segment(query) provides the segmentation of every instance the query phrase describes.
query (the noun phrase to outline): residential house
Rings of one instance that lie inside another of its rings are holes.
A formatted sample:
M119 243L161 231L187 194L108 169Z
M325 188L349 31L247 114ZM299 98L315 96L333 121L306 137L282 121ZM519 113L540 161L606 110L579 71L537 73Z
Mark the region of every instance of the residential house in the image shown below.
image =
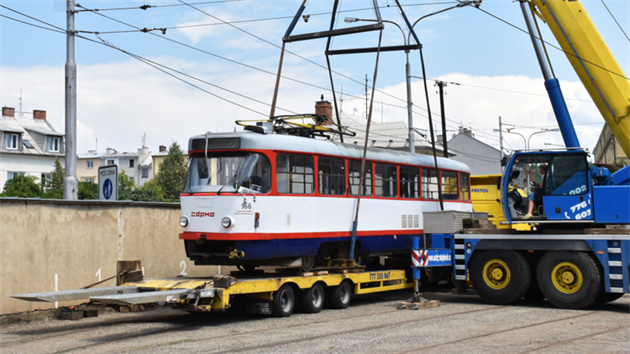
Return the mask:
M38 183L45 179L50 180L51 174L54 169L54 161L58 157L63 167L64 163L64 134L56 131L46 118L46 111L34 110L32 114L20 112L18 117L15 116L15 109L10 107L2 107L2 115L0 119L0 191L5 183L16 175L34 176L38 178Z
M153 176L157 176L159 172L160 167L163 162L168 155L168 151L166 146L160 144L159 148L159 152L155 153L152 155L153 165Z
M630 161L630 160L625 154L619 143L612 133L611 129L605 124L599 137L596 145L593 151L594 158L594 162L598 164L612 164L620 162L626 166Z
M102 153L98 154L96 150L89 150L87 154L78 154L77 159L76 176L79 181L88 182L98 183L98 170L101 165L101 159L104 154Z
M153 178L152 160L151 153L146 146L144 146L135 152L118 152L114 149L110 148L106 148L106 153L100 156L100 166L109 165L117 165L119 174L124 171L129 178L133 181L136 188L140 187Z
M460 126L459 133L446 143L449 151L454 154L451 159L464 163L469 166L472 175L502 174L501 161L501 151L474 138L474 135L471 130Z

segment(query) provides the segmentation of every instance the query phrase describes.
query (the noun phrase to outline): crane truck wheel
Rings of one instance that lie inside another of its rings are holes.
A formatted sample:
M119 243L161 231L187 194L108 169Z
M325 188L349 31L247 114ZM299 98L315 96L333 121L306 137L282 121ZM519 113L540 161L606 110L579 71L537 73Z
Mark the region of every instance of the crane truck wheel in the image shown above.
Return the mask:
M302 292L302 308L304 312L309 313L319 313L323 309L324 305L325 293L323 285L320 283L315 283L312 287Z
M506 250L489 250L487 251L477 251L470 263L469 267L471 283L479 296L485 301L489 303L502 305L514 303L523 297L529 288L531 277L530 267L526 259L518 252Z
M548 252L540 260L537 271L538 283L545 297L554 305L561 308L580 309L591 305L600 297L602 286L602 277L596 261L593 257L584 252L572 252L560 251L558 252Z
M273 293L272 308L272 315L276 317L289 317L294 311L296 302L294 292L292 287L288 284L283 284L279 290Z
M328 290L328 301L331 308L336 309L344 309L348 307L350 303L351 299L352 289L352 285L349 280L345 280L340 283L340 285L335 287L330 287Z

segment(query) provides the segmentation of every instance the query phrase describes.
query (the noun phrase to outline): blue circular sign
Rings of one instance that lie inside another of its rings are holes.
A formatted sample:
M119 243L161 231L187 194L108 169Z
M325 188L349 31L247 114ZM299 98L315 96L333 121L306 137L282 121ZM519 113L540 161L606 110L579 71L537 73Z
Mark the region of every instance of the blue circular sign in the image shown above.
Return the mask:
M110 199L112 195L113 191L113 185L110 179L106 179L103 185L103 195L105 198L106 199Z

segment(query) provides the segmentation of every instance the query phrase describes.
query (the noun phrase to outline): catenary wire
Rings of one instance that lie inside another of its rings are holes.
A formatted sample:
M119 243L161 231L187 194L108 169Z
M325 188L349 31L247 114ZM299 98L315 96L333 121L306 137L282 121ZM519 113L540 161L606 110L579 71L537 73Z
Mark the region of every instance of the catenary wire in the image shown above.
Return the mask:
M601 0L602 3L616 23L622 32L629 42L630 42L630 39L624 30L608 7L604 1L605 0Z

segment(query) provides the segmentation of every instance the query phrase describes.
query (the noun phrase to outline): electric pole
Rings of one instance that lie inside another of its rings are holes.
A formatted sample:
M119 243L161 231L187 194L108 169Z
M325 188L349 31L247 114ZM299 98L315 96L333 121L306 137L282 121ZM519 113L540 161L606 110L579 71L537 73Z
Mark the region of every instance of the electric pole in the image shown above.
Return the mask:
M78 182L76 176L76 154L77 150L76 143L76 97L77 93L76 82L76 64L74 60L75 44L75 4L74 0L67 0L67 58L65 66L65 176L63 182L63 200L78 200Z
M441 111L442 134L443 146L444 151L443 153L444 157L448 158L447 138L446 133L446 124L444 104L444 94L443 87L447 86L447 83L442 81L436 80L436 84L439 88L440 103Z

